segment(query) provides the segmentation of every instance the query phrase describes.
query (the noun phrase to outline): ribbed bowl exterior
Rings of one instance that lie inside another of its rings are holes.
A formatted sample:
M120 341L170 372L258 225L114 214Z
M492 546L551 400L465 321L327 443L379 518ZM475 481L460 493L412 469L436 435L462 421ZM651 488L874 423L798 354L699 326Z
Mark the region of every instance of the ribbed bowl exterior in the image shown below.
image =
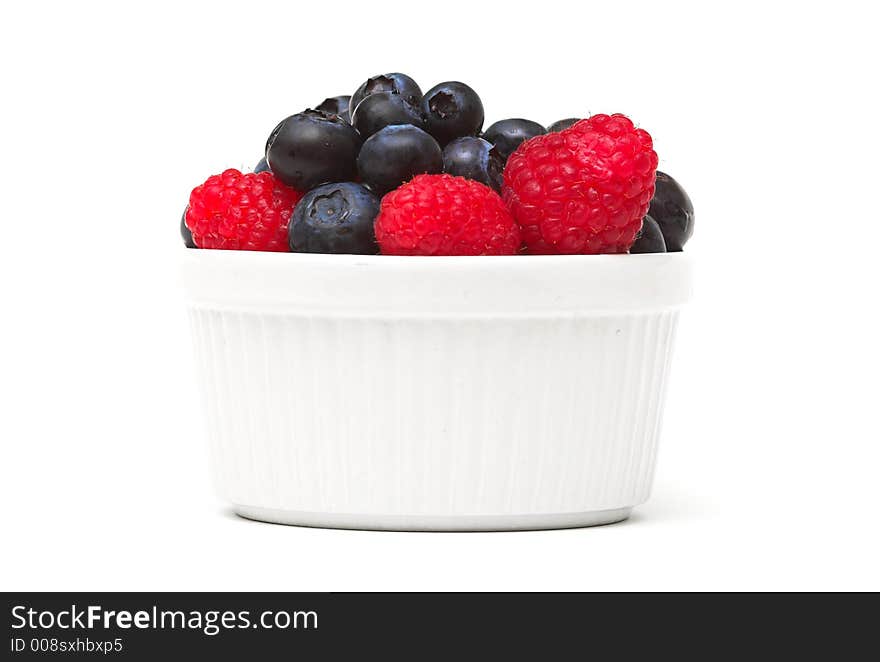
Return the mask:
M511 305L483 315L480 300L498 293L471 292L472 308L453 310L442 307L414 307L404 300L397 309L353 307L341 295L337 308L323 299L315 306L280 300L248 305L243 290L224 303L222 282L213 296L205 296L217 265L199 264L215 258L196 255L186 266L195 355L216 482L222 496L245 513L262 510L281 513L271 519L297 523L297 513L310 513L308 524L343 517L345 525L371 528L454 528L459 517L463 528L493 528L493 518L533 517L558 516L632 508L648 499L653 476L667 379L679 308L689 286L689 269L672 267L682 284L665 302L654 293L644 305L621 305L619 312L589 302L579 311L576 301L560 302L558 313L544 305L555 296L551 289L532 315L527 297L517 305L516 290L504 293ZM307 290L310 264L291 266L291 286ZM442 271L456 268L447 261L436 267L437 288L443 289ZM642 256L620 256L619 269ZM338 278L352 278L351 267L344 265ZM250 257L244 270L261 266ZM401 527L376 523L398 519ZM607 256L580 256L585 262ZM432 517L445 524L431 527ZM367 269L358 278L371 279Z

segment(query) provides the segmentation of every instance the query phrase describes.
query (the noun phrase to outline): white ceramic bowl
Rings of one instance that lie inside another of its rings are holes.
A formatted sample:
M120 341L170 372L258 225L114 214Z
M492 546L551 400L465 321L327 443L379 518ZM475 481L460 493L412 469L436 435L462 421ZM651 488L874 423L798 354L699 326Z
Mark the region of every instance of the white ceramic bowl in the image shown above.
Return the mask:
M183 271L215 478L221 495L244 517L289 524L391 530L500 530L585 526L620 521L649 497L678 308L690 297L691 263L684 253L606 256L411 257L286 254L204 250L186 250Z

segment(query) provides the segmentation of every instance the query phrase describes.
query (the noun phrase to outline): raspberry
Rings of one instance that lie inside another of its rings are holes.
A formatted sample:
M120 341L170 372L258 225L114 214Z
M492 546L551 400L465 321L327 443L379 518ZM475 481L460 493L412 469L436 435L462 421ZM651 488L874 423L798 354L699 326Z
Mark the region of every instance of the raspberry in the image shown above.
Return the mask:
M512 216L497 193L485 185L460 177L443 174L417 175L410 181L384 196L375 224L376 237L382 253L392 255L514 255L520 247L520 232Z
M538 254L576 254L625 253L634 241L653 195L658 158L652 147L652 139L648 133L635 127L627 117L617 114L596 116L577 122L567 130L536 137L523 143L511 156L505 169L503 192L504 199L521 228L524 242L530 253Z
M236 169L228 169L221 174L212 176L192 191L184 222L192 233L194 242L199 248L218 249L273 251L279 252L288 251L288 225L294 207L302 196L299 192L284 185L269 172L243 174Z

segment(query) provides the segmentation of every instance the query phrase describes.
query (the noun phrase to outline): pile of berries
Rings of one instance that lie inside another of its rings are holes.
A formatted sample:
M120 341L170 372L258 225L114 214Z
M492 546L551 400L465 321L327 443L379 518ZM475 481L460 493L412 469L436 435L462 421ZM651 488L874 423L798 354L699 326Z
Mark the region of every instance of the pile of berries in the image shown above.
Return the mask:
M368 78L351 96L336 96L281 121L268 136L264 156L250 174L231 169L211 177L193 190L180 225L187 247L294 252L407 255L478 255L638 253L680 251L693 232L694 210L686 193L673 178L657 170L658 159L649 134L621 114L564 119L546 127L526 119L503 119L483 130L484 108L478 93L462 82L442 82L423 94L417 83L405 74L393 73Z

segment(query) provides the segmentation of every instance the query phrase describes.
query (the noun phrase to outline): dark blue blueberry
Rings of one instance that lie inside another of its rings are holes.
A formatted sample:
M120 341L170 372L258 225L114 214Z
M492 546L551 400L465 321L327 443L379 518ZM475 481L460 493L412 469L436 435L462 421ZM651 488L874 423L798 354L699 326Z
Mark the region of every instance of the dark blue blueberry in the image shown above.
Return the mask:
M284 183L300 191L305 191L324 183L352 180L356 172L356 160L362 141L353 127L338 116L314 110L308 110L287 118L276 127L269 139L266 156L271 172Z
M347 122L350 122L350 96L338 96L325 99L322 103L317 106L316 109L325 112L339 116Z
M191 232L185 223L186 209L185 209L181 217L180 226L180 232L185 244L186 248L197 248L194 242Z
M424 128L424 122L418 107L410 103L402 96L395 92L379 92L370 95L357 106L352 115L352 124L364 139L366 139L386 126L410 124L419 128Z
M365 141L357 160L360 177L376 194L383 195L418 174L442 172L443 160L440 147L434 138L421 129L410 125L392 125L383 128Z
M271 171L270 170L266 157L262 157L258 162L254 168L253 172L256 173Z
M629 251L631 254L644 253L661 253L667 250L663 235L657 222L649 215L643 219L642 226L634 242Z
M340 254L374 254L378 252L373 226L374 220L379 210L379 198L359 183L344 182L324 185L316 188L305 195L294 208L289 227L289 246L293 252Z
M690 198L681 186L670 176L658 170L656 176L656 187L654 196L650 204L649 215L657 222L664 237L668 252L680 251L693 233L694 225L694 210Z
M484 119L484 110L482 102L476 92L464 83L454 81L441 83L432 88L422 97L421 108L426 120L428 132L432 134L442 146L458 137L479 135Z
M414 105L418 106L422 96L421 90L417 83L410 77L400 73L390 73L382 75L371 77L360 86L351 97L349 108L353 114L359 103L372 94L382 92L395 92L401 95L405 100Z
M536 136L545 134L546 130L541 124L525 119L515 118L497 121L485 130L482 137L494 145L505 162L521 143Z
M568 128L580 120L580 118L567 118L555 122L548 127L547 131L550 133L559 132Z
M473 137L462 137L452 141L443 149L443 172L449 174L463 177L483 183L500 192L503 178L504 160L499 153L496 146L481 138Z
M271 143L280 131L284 124L288 120L287 119L280 121L272 131L267 139L264 150L264 158L268 151L269 147Z

